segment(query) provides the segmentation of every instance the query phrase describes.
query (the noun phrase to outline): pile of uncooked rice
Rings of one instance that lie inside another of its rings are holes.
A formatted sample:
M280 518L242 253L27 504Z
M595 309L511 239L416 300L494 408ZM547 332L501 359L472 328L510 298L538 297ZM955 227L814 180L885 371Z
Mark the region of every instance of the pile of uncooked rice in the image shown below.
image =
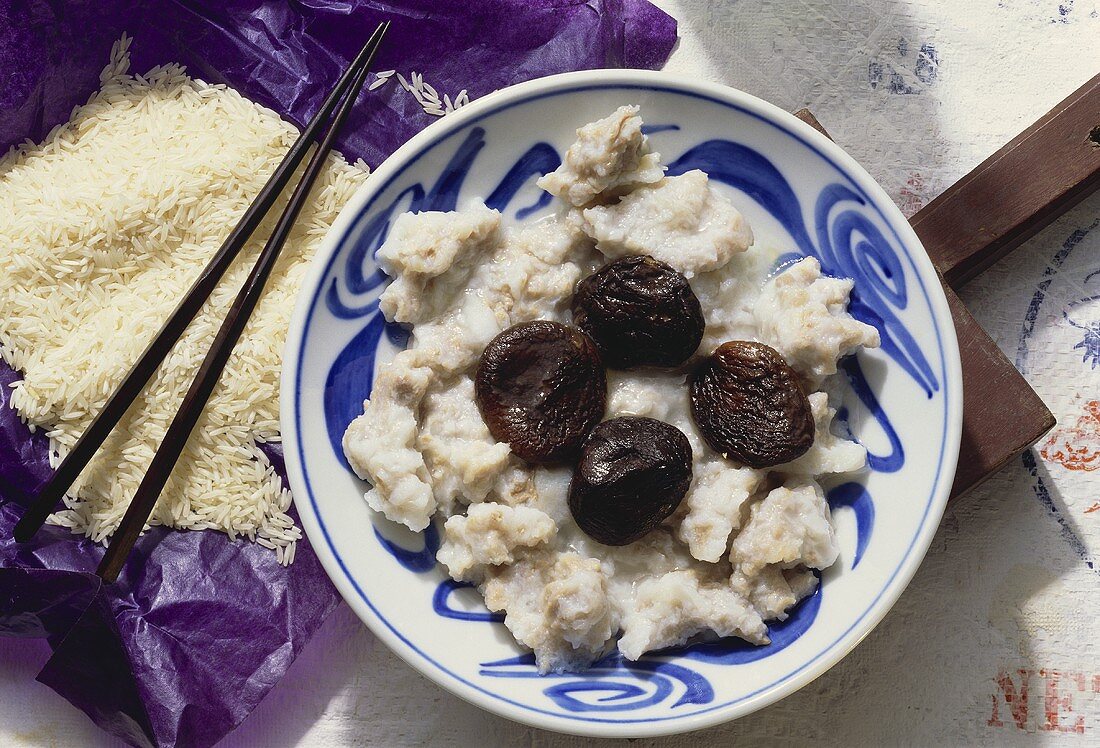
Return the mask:
M129 75L129 39L125 37L114 46L98 92L40 144L26 143L0 160L0 355L25 378L14 386L11 404L27 423L49 433L53 464L62 459L101 408L261 188L297 136L296 128L230 89L189 78L178 64L158 67L143 76ZM248 538L275 550L281 563L291 563L301 531L287 514L291 497L256 444L278 440L280 358L294 301L309 260L340 209L366 177L365 169L333 157L299 220L257 308L148 523L182 529L213 529ZM61 510L49 520L102 543L117 527L217 329L283 206L279 203L125 418L77 481Z

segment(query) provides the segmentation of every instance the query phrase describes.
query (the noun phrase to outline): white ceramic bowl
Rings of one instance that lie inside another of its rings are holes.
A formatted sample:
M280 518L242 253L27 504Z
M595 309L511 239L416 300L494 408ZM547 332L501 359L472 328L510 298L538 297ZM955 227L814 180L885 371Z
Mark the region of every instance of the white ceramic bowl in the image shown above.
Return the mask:
M949 310L931 262L905 219L874 180L839 147L785 111L733 89L639 71L591 71L535 80L486 97L422 131L385 162L347 205L328 236L302 289L288 336L282 383L282 428L291 487L308 537L346 602L397 654L438 684L482 708L537 727L591 736L643 736L688 731L728 720L770 704L811 681L849 652L884 616L914 574L936 529L951 486L959 447L962 409L959 353ZM439 535L433 528L418 536L373 514L361 498L366 486L348 470L339 439L369 393L375 367L392 357L405 340L377 311L377 297L387 281L372 258L396 214L408 210L446 210L470 198L484 200L513 220L548 211L549 198L534 186L535 177L554 168L578 127L628 102L640 105L654 145L674 173L701 167L731 196L760 236L775 236L790 253L817 255L828 273L856 279L854 314L879 326L884 346L846 361L844 407L850 431L869 448L871 469L832 488L830 495L842 549L838 563L823 574L823 585L786 622L771 627L772 644L759 648L732 640L650 655L633 664L611 655L583 674L540 676L498 619L485 611L476 592L451 582L433 559Z

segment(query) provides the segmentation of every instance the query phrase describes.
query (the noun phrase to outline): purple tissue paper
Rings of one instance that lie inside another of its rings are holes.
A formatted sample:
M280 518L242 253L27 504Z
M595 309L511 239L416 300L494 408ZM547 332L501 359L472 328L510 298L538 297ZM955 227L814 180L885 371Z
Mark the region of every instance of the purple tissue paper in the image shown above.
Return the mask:
M29 544L15 544L10 533L25 504L50 475L46 440L21 423L8 403L11 383L20 376L0 362L0 635L46 638L54 653L38 678L84 711L101 727L135 745L211 746L241 722L280 678L339 599L307 541L301 541L293 565L283 568L268 549L213 532L176 532L156 527L141 537L117 584L105 585L93 574L104 549L57 527L45 526ZM676 43L676 21L644 0L411 0L400 2L329 0L0 0L0 149L27 139L39 141L96 90L112 44L124 31L134 37L132 72L169 62L185 64L192 76L227 84L302 126L378 21L394 21L374 68L419 72L443 94L467 89L471 100L512 83L565 71L606 67L660 68ZM337 145L346 157L376 166L403 142L434 120L395 82L363 96ZM270 456L281 466L281 454L276 446Z

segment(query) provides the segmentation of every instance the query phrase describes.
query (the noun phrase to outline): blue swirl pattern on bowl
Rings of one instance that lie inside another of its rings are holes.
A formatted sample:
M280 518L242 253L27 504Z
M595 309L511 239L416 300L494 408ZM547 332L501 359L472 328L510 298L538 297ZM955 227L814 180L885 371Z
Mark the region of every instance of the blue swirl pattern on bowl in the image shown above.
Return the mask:
M867 203L847 186L837 183L821 193L816 207L818 244L814 243L805 227L797 197L779 170L761 153L731 140L708 140L668 164L670 177L700 168L714 180L747 192L781 222L803 252L781 258L784 265L810 254L821 260L824 274L857 279L849 308L855 317L879 329L885 351L930 393L939 387L930 365L891 309L906 307L904 272L893 249L875 226L856 210L837 208L847 201L861 207ZM669 677L681 681L686 690L672 705L710 702L714 692L704 677L686 667L671 665L660 658L670 653L727 665L762 659L786 647L810 626L820 607L821 588L793 610L787 620L769 628L771 644L757 647L735 638L668 651L631 662L614 653L594 664L585 676L600 675L599 681L560 675L544 692L557 704L571 711L621 711L656 704L675 693L666 682ZM408 197L407 212L455 210L462 181L485 142L485 129L474 127L431 188L413 185L373 218L345 265L343 276L348 296L360 295L387 283L381 268L366 279L360 270L384 242L400 206ZM330 440L339 458L344 459L341 441L348 424L362 412L363 372L373 371L375 350L389 326L373 303L356 308L343 305L335 278L325 301L332 313L343 318L370 317L361 334L352 340L330 368L326 407ZM562 158L548 143L536 143L509 170L485 204L506 213L516 193L527 180L556 169ZM874 398L856 358L844 361L844 370L857 393L890 437L892 451L887 455L868 454L872 470L897 471L905 460L901 445L885 411ZM858 563L873 527L873 500L859 484L848 483L829 491L831 508L851 506L856 510L858 539L853 568ZM439 544L439 531L434 525L424 532L424 548L413 551L400 547L376 531L376 537L404 568L420 573L432 571ZM539 677L531 655L483 664L481 674L504 678ZM444 580L432 601L438 615L472 621L499 623L503 617L487 613L469 613L449 607L448 600L457 583ZM514 210L520 220L550 203L548 194L537 203ZM857 243L845 241L858 231L865 237ZM354 370L357 387L344 386ZM611 692L597 699L578 696Z
M779 259L776 271L804 256L817 256L826 274L856 280L850 306L853 316L879 329L883 351L929 398L941 393L946 413L946 385L900 316L910 303L909 288L914 281L926 300L929 296L920 278L906 273L900 239L887 237L867 215L879 210L834 163L839 179L821 189L812 205L804 205L783 172L763 153L731 137L701 141L667 162L671 176L700 168L713 179L745 193L779 223L792 239L795 250ZM498 679L543 679L547 709L503 698L505 702L546 714L568 713L588 721L653 721L654 706L674 717L688 705L728 706L715 703L716 687L693 663L731 667L769 658L789 647L810 630L829 591L825 583L792 610L788 618L769 627L770 644L756 647L738 639L703 641L650 654L635 662L626 661L615 651L581 674L539 676L530 655L481 662L478 675ZM399 348L408 340L408 331L386 322L378 310L377 295L388 280L374 259L396 217L405 211L454 210L468 174L487 144L487 130L474 122L449 138L458 143L432 182L408 184L381 205L376 197L362 209L343 240L352 244L339 265L327 268L320 298L329 315L342 320L362 320L362 327L329 366L324 393L324 422L334 457L346 467L341 441L348 424L362 412L362 400L370 388L375 359L383 340ZM521 220L549 206L549 195L515 205L524 185L561 164L560 154L550 143L535 142L505 170L485 201L488 206ZM854 395L884 437L886 449L867 450L870 471L890 474L901 470L907 461L903 442L856 356L844 359L840 366ZM875 501L862 482L848 482L830 489L827 496L833 511L851 510L856 530L856 546L849 568L859 566L875 528ZM390 541L376 528L374 538L404 569L416 574L436 573L434 557L439 545L438 527L424 531L419 548ZM501 625L502 615L455 605L455 597L466 585L445 579L436 586L431 602L435 615L471 626ZM646 128L651 133L687 128L674 122ZM434 663L480 692L501 697ZM618 716L645 709L647 716L629 720ZM355 580L351 582L370 606L370 602ZM813 215L811 227L803 217Z

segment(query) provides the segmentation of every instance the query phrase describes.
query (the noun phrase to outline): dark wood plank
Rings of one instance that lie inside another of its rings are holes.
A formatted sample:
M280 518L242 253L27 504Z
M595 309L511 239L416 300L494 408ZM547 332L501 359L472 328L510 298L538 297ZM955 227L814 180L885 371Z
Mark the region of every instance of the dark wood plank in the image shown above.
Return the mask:
M1039 231L1063 212L1100 187L1100 73L913 216L910 221L940 271L950 285L956 289Z
M950 306L959 342L962 367L964 414L959 460L951 496L954 500L972 490L1037 441L1055 425L1055 418L1038 395L973 317L949 285L944 282L944 290Z
M824 127L808 109L804 108L795 112L794 116L805 122L820 132L831 140L833 139Z
M949 285L943 283L958 338L962 365L964 410L963 429L959 460L951 497L956 499L973 489L1034 443L1056 423L1054 417L1033 389L971 315ZM829 137L828 132L808 110L802 109L794 115ZM997 392L997 398L984 396L991 392ZM926 246L931 256L934 248Z

